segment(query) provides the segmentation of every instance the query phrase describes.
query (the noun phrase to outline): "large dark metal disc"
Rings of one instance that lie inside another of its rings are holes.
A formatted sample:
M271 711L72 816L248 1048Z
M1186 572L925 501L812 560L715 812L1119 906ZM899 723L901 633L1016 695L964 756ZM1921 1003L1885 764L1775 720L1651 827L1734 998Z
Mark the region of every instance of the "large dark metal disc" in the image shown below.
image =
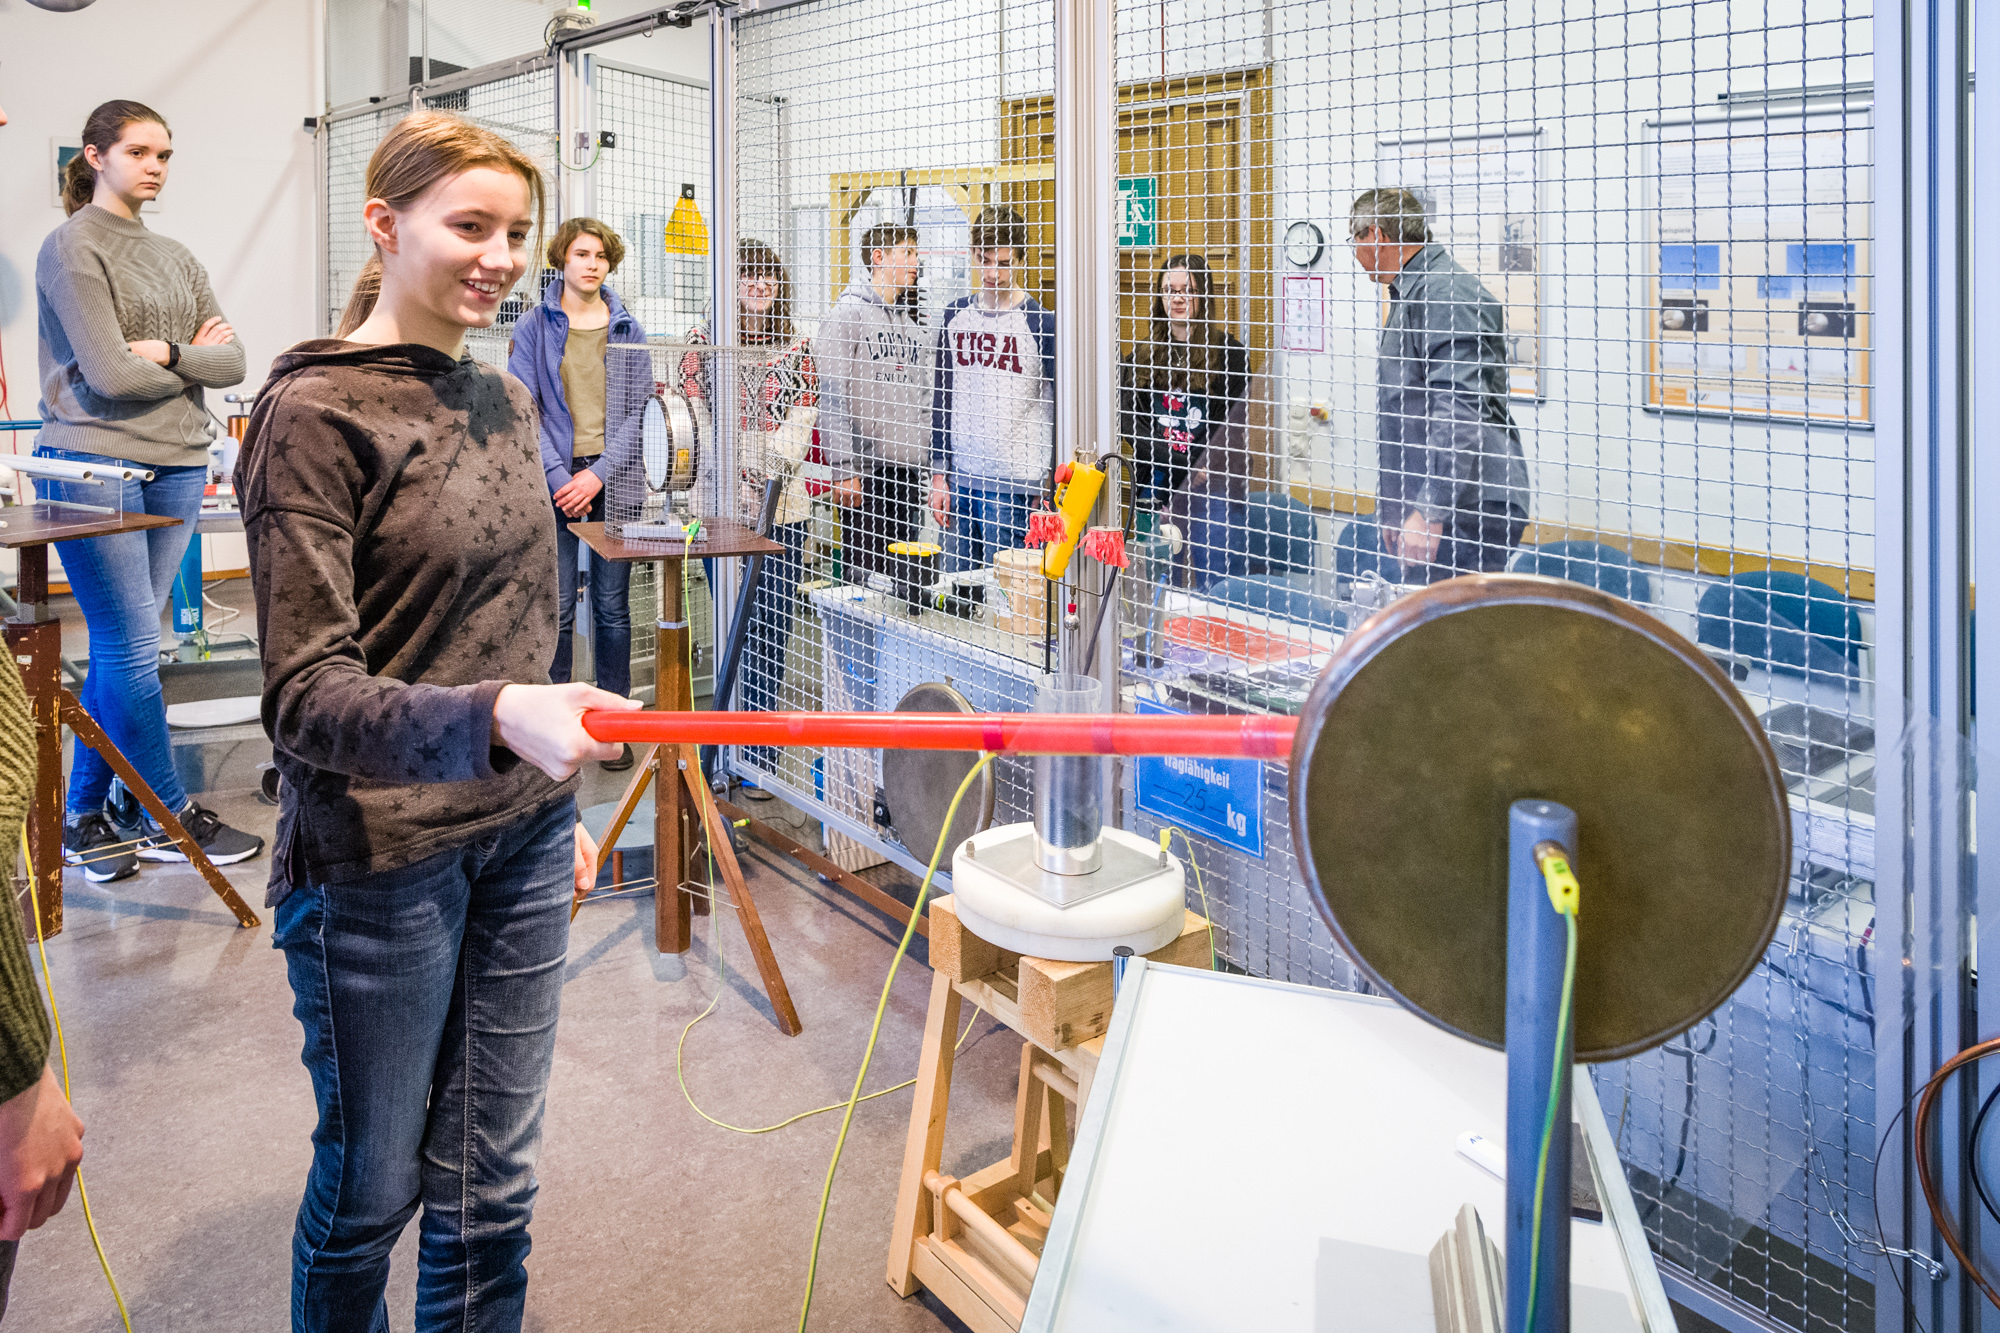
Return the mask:
M922 751L885 749L882 754L884 796L896 836L911 854L927 861L935 850L949 804L966 775L981 757L977 751ZM996 790L990 765L967 793L952 823L953 834L946 851L992 823ZM948 685L930 682L913 688L897 705L896 712L971 713L977 711L963 695Z
M1291 819L1306 884L1335 937L1376 984L1437 1025L1490 1047L1504 1044L1508 811L1514 799L1541 798L1569 805L1580 817L1576 866L1582 886L1575 1010L1577 1058L1591 1062L1626 1057L1661 1043L1711 1012L1747 978L1775 933L1790 878L1790 820L1779 764L1758 722L1723 672L1684 638L1628 603L1571 582L1530 576L1480 575L1446 581L1393 603L1351 633L1310 692L1292 755Z

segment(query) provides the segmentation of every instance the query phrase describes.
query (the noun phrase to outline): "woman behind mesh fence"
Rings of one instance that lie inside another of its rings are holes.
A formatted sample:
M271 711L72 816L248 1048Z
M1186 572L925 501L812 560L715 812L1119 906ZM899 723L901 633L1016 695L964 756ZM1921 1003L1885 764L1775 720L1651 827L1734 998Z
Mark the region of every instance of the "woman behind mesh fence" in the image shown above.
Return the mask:
M748 526L757 523L767 480L782 482L781 498L769 536L784 549L765 559L743 652L741 705L746 711L778 710L785 662L810 513L802 466L812 445L818 412L818 380L810 341L796 331L791 317L792 289L788 273L777 253L761 240L743 239L738 248L738 305L737 404L738 518ZM713 412L712 355L690 352L682 359L683 392L701 409ZM775 770L776 752L757 746L745 754L756 767ZM707 323L690 330L689 341L706 345L714 340Z
M1188 558L1199 578L1234 573L1228 541L1209 540L1207 534L1242 525L1215 522L1212 511L1238 497L1206 494L1209 472L1234 473L1217 458L1230 414L1243 406L1249 385L1250 365L1247 350L1219 321L1210 266L1202 255L1180 253L1165 260L1158 274L1147 339L1129 350L1122 370L1121 433L1130 444L1135 465L1134 505L1156 513L1170 508L1189 515L1192 543Z

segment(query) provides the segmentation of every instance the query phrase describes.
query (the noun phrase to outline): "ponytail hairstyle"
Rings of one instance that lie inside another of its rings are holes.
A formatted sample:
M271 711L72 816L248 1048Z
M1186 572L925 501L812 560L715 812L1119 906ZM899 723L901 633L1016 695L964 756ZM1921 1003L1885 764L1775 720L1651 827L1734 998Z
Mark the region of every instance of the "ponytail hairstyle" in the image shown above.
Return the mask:
M739 280L752 277L770 278L774 288L772 304L762 316L755 316L739 309L739 336L747 340L762 342L789 342L793 336L794 328L791 316L792 284L781 258L770 245L754 238L745 238L739 242L737 258Z
M1157 391L1183 389L1206 394L1211 390L1212 378L1222 372L1226 363L1226 333L1217 319L1213 274L1204 255L1180 254L1169 257L1161 266L1155 282L1148 339L1137 348L1134 360L1138 386ZM1163 293L1165 276L1174 269L1186 269L1196 301L1188 342L1173 338Z
M423 111L406 116L391 129L372 153L365 177L365 196L370 201L379 199L395 211L405 210L436 183L474 168L487 167L518 174L529 188L538 232L543 224L545 196L542 172L524 152L501 135L444 111ZM366 261L353 287L335 336L344 339L369 318L381 293L383 270L379 250Z
M116 99L100 104L88 115L82 134L82 146L96 148L101 156L108 156L130 124L148 122L157 123L171 135L171 131L161 114L134 100ZM66 164L63 174L63 203L66 216L73 215L92 201L98 172L89 163L84 152L80 150Z

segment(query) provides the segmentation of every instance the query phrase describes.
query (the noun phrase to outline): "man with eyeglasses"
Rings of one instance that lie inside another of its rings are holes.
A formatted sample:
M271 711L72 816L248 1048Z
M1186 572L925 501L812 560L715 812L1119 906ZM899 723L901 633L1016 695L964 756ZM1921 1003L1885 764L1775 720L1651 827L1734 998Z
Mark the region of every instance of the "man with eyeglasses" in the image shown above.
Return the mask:
M1387 288L1389 304L1378 352L1378 518L1385 552L1401 561L1403 581L1426 584L1458 574L1502 570L1528 521L1529 481L1519 434L1508 407L1508 378L1501 306L1483 284L1432 241L1422 202L1407 189L1389 187L1364 192L1351 208L1349 236L1360 269Z

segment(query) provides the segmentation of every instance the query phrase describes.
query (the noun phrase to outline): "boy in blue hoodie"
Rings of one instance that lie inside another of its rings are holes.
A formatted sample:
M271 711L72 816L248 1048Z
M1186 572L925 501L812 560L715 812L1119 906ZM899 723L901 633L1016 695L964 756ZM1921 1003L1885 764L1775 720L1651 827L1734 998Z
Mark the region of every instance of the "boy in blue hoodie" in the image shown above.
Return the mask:
M579 586L579 542L569 523L604 520L606 484L620 471L640 466L641 412L654 387L649 355L629 345L642 344L647 334L605 282L623 259L624 245L613 229L593 218L566 219L547 246L547 263L561 274L547 284L542 302L521 317L511 341L508 370L530 388L540 413L540 454L555 511L560 608L557 647L550 673L553 684L570 681L573 659L573 629ZM589 574L598 687L617 695L630 694L629 565L592 559ZM629 768L634 758L628 745L617 760L601 762L608 771Z

